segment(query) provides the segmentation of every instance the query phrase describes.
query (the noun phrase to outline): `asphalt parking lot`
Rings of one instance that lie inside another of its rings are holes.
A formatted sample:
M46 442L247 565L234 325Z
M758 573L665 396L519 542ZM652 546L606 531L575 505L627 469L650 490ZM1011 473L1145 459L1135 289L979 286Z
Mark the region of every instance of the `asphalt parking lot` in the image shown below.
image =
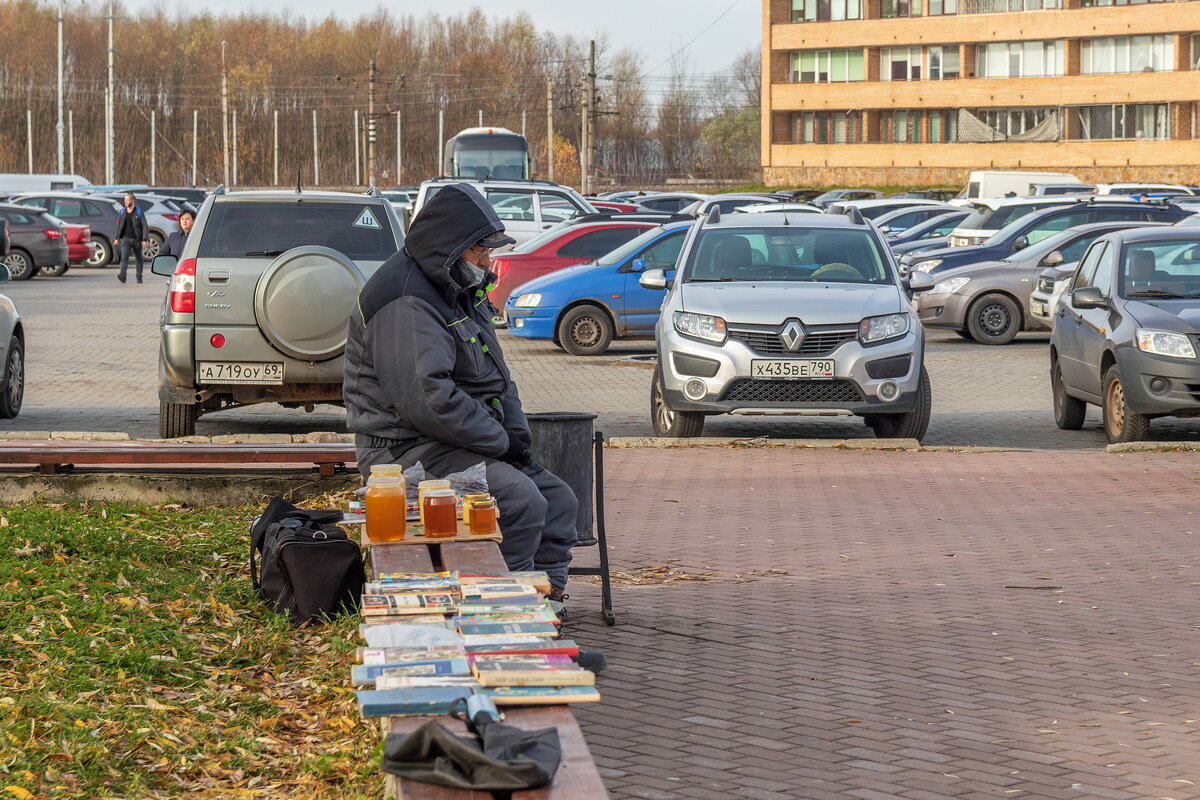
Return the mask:
M27 327L28 391L20 417L0 423L0 430L125 432L135 437L157 437L157 372L158 318L167 280L147 273L145 284L119 284L113 270L76 269L59 278L38 278L1 287L16 303ZM1094 408L1083 432L1058 431L1053 422L1046 359L1047 334L1025 334L1009 346L988 347L961 340L953 334L932 333L926 359L933 386L933 413L926 444L962 447L988 446L1039 449L1100 449L1106 443ZM651 371L628 357L653 352L651 341L620 343L604 356L592 358L571 357L548 342L532 342L503 336L506 354L530 411L586 410L599 414L596 427L611 436L652 436L648 409ZM196 427L200 435L345 430L344 415L338 407L322 406L312 413L269 405L222 412L201 418ZM705 435L792 438L870 438L870 430L856 418L718 418L709 418ZM1169 441L1200 441L1200 421L1156 420L1151 438Z

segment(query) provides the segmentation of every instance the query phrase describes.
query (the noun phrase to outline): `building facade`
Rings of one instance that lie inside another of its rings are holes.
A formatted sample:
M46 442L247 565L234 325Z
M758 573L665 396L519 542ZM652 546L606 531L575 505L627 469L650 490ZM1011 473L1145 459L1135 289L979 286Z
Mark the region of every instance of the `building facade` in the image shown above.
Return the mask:
M1200 0L764 0L762 144L764 179L770 185L962 185L970 169L1007 169L1071 172L1088 181L1145 180L1200 183Z

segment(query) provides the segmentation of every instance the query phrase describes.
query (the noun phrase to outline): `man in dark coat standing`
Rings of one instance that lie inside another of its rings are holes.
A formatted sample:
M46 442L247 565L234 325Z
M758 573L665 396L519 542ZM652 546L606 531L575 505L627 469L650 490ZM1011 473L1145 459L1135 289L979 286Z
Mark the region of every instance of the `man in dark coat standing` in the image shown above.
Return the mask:
M571 489L559 478L531 461L529 427L491 322L496 311L485 294L495 279L488 270L491 249L513 242L490 204L469 184L449 184L428 200L411 224L404 248L382 265L366 283L351 314L345 353L344 396L349 429L355 432L358 465L365 478L373 464L397 462L409 466L420 461L429 475L441 477L484 462L489 490L498 503L503 541L499 546L511 571L546 570L553 588L551 599L562 599L576 533L577 502Z
M138 283L143 283L143 249L146 245L146 225L143 213L132 193L126 193L124 197L124 205L118 217L117 228L117 236L113 243L120 248L121 262L118 279L122 284L126 282L130 250L136 255L136 278Z
M177 258L181 256L186 241L194 222L194 212L186 208L180 212L178 220L181 230L168 235L157 255L169 255Z

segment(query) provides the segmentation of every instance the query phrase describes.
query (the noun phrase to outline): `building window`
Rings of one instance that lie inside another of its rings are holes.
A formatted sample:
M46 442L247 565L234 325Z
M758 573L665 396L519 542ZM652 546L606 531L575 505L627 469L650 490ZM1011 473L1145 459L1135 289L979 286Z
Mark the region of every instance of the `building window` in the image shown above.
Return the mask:
M792 0L792 22L830 21L855 20L863 18L863 0Z
M1152 2L1169 2L1172 0L1081 0L1082 7L1093 7L1114 6L1133 5L1144 4Z
M958 13L958 0L929 0L929 13L931 16L936 15L950 15Z
M1001 13L1061 9L1063 0L961 0L961 9L959 13L968 14Z
M907 110L883 111L881 122L881 137L883 142L902 143L920 143L920 113Z
M829 112L803 112L799 114L797 142L807 144L838 144L857 143L861 141L861 115L853 112L833 111Z
M1154 72L1171 70L1173 61L1173 37L1165 35L1086 39L1082 41L1081 54L1081 73L1088 74Z
M1034 107L1030 108L984 108L963 110L959 116L958 141L979 142L1012 140L1025 141L1056 141L1060 138L1056 109L1049 107Z
M1085 106L1072 109L1071 138L1084 140L1111 139L1166 139L1170 137L1169 104L1158 104L1126 104Z
M929 142L934 143L950 143L958 141L958 112L954 110L936 110L927 112L929 121Z
M977 49L977 76L983 78L1032 77L1063 75L1063 46L1061 41L1032 41L1028 42L993 43L980 45Z
M837 50L809 51L795 52L791 54L791 82L808 83L822 83L856 81L864 81L864 66L863 51L859 49L841 49Z
M955 46L930 46L928 50L928 76L930 80L956 79L960 77L959 56L959 48Z
M922 55L920 47L903 47L899 48L883 48L880 52L880 76L882 80L904 81L921 79L921 71Z
M913 17L921 15L921 0L881 0L880 11L880 18L891 18Z
M1193 70L1200 70L1200 34L1193 34L1191 38L1191 66Z

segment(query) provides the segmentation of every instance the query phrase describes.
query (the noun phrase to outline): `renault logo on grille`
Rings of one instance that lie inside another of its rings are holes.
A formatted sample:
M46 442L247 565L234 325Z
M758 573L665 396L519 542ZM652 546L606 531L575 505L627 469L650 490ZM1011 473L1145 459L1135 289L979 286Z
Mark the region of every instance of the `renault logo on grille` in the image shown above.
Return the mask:
M796 320L789 320L784 326L780 334L780 339L784 346L790 351L796 351L800 348L805 336L805 328Z

